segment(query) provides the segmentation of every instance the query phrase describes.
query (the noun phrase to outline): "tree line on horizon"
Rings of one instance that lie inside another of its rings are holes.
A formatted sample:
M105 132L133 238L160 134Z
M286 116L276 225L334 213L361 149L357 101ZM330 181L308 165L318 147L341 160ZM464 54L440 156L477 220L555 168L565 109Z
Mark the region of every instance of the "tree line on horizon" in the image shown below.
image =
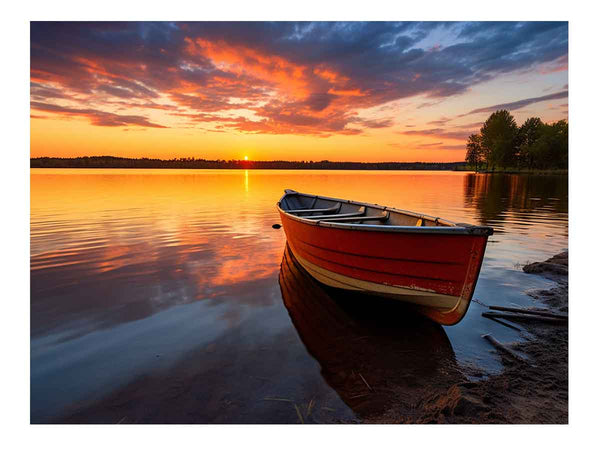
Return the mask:
M335 162L327 160L319 161L256 161L234 160L211 160L192 158L175 158L167 160L146 158L128 158L109 156L93 156L89 157L58 158L54 157L46 157L30 158L30 168L145 168L149 169L160 168L215 169L259 169L344 170L463 170L466 163L460 162L441 163L437 162L380 162L376 163L360 162Z
M565 119L554 123L545 123L538 117L530 117L519 127L510 112L506 110L498 110L490 115L481 128L479 133L470 135L467 140L465 161L476 170L494 171L499 168L522 170L568 169L568 123Z

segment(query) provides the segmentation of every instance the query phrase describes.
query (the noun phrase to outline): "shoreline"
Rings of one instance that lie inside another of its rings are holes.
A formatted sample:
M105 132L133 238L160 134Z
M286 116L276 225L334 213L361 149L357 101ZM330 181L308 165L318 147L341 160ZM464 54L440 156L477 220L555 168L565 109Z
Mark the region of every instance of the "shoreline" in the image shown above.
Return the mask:
M490 345L490 349L499 353L504 369L501 373L476 382L466 381L454 384L447 389L433 393L420 401L416 408L418 412L407 420L406 413L393 407L382 416L368 418L365 423L437 423L460 424L568 424L568 324L526 320L525 322L519 321L518 325L533 337L522 342L505 344L506 351L501 351ZM556 282L552 288L526 291L527 295L536 300L543 311L563 315L568 315L568 251L556 255L546 261L532 263L523 267L524 272L543 276Z
M485 171L481 170L477 171L473 169L466 169L466 171L471 171L477 174L498 174L521 175L568 175L568 169L543 169L521 170L507 170Z
M465 163L460 161L448 162L427 162L419 161L405 162L385 161L371 162L322 160L318 161L308 160L297 161L283 160L219 159L213 160L198 158L176 158L167 160L156 158L131 158L107 156L73 157L64 158L56 157L44 157L30 158L30 169L48 168L53 169L89 169L93 168L106 169L274 169L317 170L451 170L463 171L466 167Z

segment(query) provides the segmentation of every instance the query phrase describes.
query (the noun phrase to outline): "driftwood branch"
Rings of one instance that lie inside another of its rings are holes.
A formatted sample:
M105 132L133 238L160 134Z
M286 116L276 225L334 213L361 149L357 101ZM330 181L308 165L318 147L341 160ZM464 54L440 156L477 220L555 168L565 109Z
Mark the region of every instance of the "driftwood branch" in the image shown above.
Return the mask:
M487 318L493 321L512 329L520 332L522 331L521 329L513 325L496 318L487 316L485 312L481 314L483 315L482 316Z
M481 336L490 342L494 347L510 356L515 359L521 362L529 363L519 355L498 341L490 334L486 334Z
M515 308L491 305L487 307L492 310L512 312L539 316L559 319L564 320L568 320L568 316L564 315L556 314L544 311L539 311L520 308Z
M490 318L503 319L515 321L535 321L548 323L552 323L558 325L567 325L567 320L548 317L532 315L524 314L508 314L492 312L485 312L481 314L483 317Z

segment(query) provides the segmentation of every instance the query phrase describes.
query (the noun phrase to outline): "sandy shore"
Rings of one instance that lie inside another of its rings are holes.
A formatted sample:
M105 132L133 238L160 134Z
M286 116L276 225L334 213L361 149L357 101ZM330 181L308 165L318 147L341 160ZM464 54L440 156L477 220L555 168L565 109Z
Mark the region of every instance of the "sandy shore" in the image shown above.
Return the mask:
M507 347L525 358L520 360L500 351L504 368L502 373L478 382L467 381L454 384L447 390L434 392L416 405L419 414L412 416L408 422L417 423L542 423L561 424L568 423L568 325L563 324L528 321L518 323L534 337L522 343ZM530 264L523 267L525 273L539 274L555 281L557 286L547 290L535 290L526 293L540 303L540 308L555 313L568 314L568 253L564 252L545 261ZM402 409L391 408L385 415L368 418L369 423L407 423L407 417Z

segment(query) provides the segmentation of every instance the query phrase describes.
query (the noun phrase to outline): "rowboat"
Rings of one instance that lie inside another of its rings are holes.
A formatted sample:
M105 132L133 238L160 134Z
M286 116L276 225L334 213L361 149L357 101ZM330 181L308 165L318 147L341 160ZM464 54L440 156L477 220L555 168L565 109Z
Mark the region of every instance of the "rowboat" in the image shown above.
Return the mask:
M300 265L318 281L331 287L400 300L441 325L454 325L464 317L471 301L483 260L488 237L493 234L493 228L453 222L438 217L367 203L302 193L287 189L277 205L289 247Z

